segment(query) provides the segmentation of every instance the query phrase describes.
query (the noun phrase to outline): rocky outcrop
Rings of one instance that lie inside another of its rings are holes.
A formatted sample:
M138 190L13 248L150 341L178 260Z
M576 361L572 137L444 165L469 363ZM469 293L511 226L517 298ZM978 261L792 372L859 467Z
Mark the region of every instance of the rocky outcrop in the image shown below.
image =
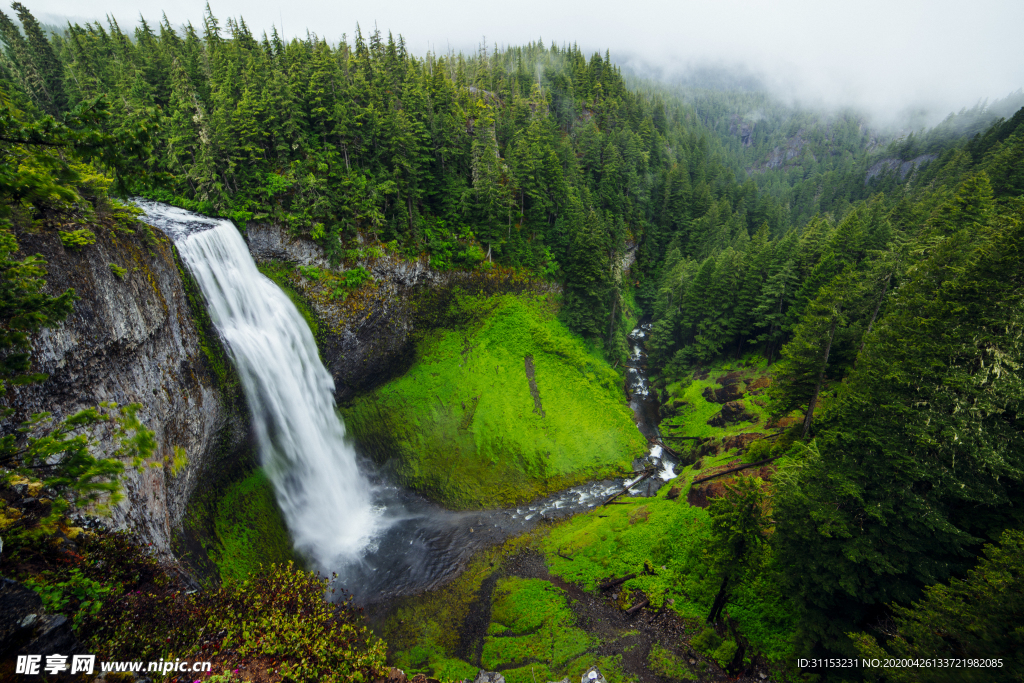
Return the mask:
M173 533L181 527L188 501L209 470L213 457L245 439L245 422L228 408L204 349L218 343L206 337L193 321L193 310L172 244L162 235L146 244L139 229L135 234L90 225L97 235L97 243L74 250L65 248L54 231L18 235L22 255L40 253L48 262L47 291L54 294L72 287L79 298L66 321L33 337L33 369L50 375L44 382L10 389L3 401L16 412L2 427L8 432L34 413L46 411L58 419L105 401L142 404L139 419L154 431L159 447L151 466L127 470L123 479L125 500L114 509L112 526L132 529L161 556L170 557ZM115 448L113 431L108 424L92 429L99 453L110 454ZM169 462L175 446L185 449L188 464L175 474ZM120 278L112 265L128 270Z
M72 631L72 626L65 616L47 613L43 608L41 599L36 592L12 580L4 578L0 580L0 656L5 665L18 654L39 655L58 653L67 656L81 653L83 648Z
M456 292L493 294L512 292L555 290L555 286L543 281L529 279L510 271L438 271L430 268L424 259L406 260L395 254L379 251L374 255L367 255L349 263L347 267L363 267L375 280L340 298L322 283L293 272L289 276L289 283L309 305L321 325L317 341L323 361L335 380L335 394L338 401L343 402L405 371L413 359L412 333L415 329L459 323L448 318L447 308ZM291 236L279 225L250 223L247 227L246 236L251 253L258 264L281 262L302 266L331 267L320 246L308 240Z
M868 168L865 178L865 184L868 184L871 180L877 176L885 174L896 174L901 182L914 170L918 167L937 158L936 154L924 154L909 160L904 160L896 158L888 158L880 160Z
M756 420L757 418L756 414L746 411L746 408L742 401L731 401L723 405L722 410L717 414L708 420L707 424L716 427L725 427L729 424L738 422Z
M702 395L705 400L712 403L727 403L743 397L744 393L741 386L737 384L729 384L718 389L711 387L706 387L703 392Z

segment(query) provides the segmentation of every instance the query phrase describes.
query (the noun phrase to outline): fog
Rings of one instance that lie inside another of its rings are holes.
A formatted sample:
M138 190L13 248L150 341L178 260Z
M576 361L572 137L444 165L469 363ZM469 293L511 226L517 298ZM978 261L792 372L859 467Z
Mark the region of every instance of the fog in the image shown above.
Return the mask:
M1024 3L1019 0L977 0L969 2L942 0L868 0L857 4L800 0L712 0L665 2L656 0L568 2L564 0L473 0L324 2L315 0L212 0L211 7L218 19L241 15L256 35L276 25L287 36L305 36L307 29L333 42L353 34L358 21L365 35L375 27L404 36L410 52L476 51L485 38L488 45L513 45L540 38L546 43L575 43L587 51L610 49L614 61L670 82L690 68L712 66L738 70L752 75L785 101L806 106L856 107L886 122L907 111L926 112L930 123L985 99L998 99L1024 86L1021 38L1024 33ZM200 25L206 0L87 0L24 1L42 21L71 16L80 21L114 15L124 28L133 25L140 13L154 24L165 10L171 23Z

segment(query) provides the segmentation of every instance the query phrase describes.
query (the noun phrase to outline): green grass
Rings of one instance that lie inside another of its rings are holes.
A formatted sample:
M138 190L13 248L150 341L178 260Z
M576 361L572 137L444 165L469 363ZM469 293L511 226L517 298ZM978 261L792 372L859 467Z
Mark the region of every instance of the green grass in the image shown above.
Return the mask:
M672 680L696 680L696 676L687 665L684 659L659 644L651 646L648 657L648 665L650 669L659 675Z
M271 483L262 470L258 469L246 478L231 485L218 502L214 526L220 545L212 558L219 568L223 580L238 582L243 581L256 571L260 564L283 563L296 560L282 514L277 505Z
M622 392L620 375L556 319L546 296L506 295L486 300L462 296L457 306L478 309L477 322L461 329L436 331L420 342L415 363L405 375L360 398L341 410L347 427L376 457L397 456L397 475L402 483L454 508L505 506L584 481L628 472L632 459L643 453L647 444L636 428ZM532 358L541 408L537 410L526 371L526 357Z
M683 496L675 500L666 499L666 486L656 498L630 499L627 504L606 506L556 526L541 543L551 573L566 580L580 584L587 590L595 590L599 580L635 573L639 576L624 583L625 602L629 601L629 592L640 590L650 599L653 608L660 608L669 600L672 609L684 617L698 618L705 615L713 597L708 592L705 552L711 538L709 517L704 509L688 506Z
M758 416L757 422L742 422L730 425L725 428L712 427L706 422L721 410L722 404L709 402L703 398L703 391L709 387L716 389L720 388L717 379L729 371L722 369L712 370L706 380L688 380L669 385L670 400L681 399L688 404L675 416L662 421L662 430L670 434L681 436L708 437L720 438L748 432L766 432L765 425L768 419L768 412L766 408L755 403L754 398L765 402L765 395L756 396L746 395L739 399L748 411ZM758 376L758 375L751 374L751 378Z

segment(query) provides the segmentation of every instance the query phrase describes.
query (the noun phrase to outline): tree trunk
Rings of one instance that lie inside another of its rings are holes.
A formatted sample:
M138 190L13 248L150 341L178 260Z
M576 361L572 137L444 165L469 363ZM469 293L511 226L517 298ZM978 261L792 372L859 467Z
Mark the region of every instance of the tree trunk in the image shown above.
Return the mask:
M727 601L729 576L724 577L719 591L715 599L710 612L707 618L706 623L710 624L716 621L720 615Z
M830 352L830 348L834 338L834 334L838 323L838 314L835 314L832 320L827 344L821 369L815 388L809 403L803 426L802 438L806 438L813 418L813 414L823 381L827 367L828 359Z
M874 322L876 321L882 303L887 292L887 287L891 278L891 274L884 279L882 292L876 304L872 317L866 330L862 338L862 342L858 351L858 355L854 362L854 367L856 367L856 362L860 354L864 350L867 336L872 331Z

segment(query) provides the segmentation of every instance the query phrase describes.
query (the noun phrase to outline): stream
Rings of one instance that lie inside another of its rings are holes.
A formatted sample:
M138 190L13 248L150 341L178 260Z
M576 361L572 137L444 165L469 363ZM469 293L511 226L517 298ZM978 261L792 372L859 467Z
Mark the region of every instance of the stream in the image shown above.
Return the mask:
M323 573L336 572L347 589L366 603L434 588L458 574L476 551L532 529L544 520L564 518L591 509L637 479L594 481L511 508L453 513L383 478L370 461L357 454L336 411L333 379L321 362L309 327L284 292L259 272L239 231L230 221L211 218L155 202L138 200L144 221L168 234L204 295L211 319L238 371L250 410L261 464L266 471L297 550ZM636 486L629 495L652 495L673 475L673 463L659 444L657 395L648 386L644 345L651 323L643 321L629 335L631 354L627 369L626 389L637 427L652 445L647 455L633 462L635 473L657 466L658 473Z

